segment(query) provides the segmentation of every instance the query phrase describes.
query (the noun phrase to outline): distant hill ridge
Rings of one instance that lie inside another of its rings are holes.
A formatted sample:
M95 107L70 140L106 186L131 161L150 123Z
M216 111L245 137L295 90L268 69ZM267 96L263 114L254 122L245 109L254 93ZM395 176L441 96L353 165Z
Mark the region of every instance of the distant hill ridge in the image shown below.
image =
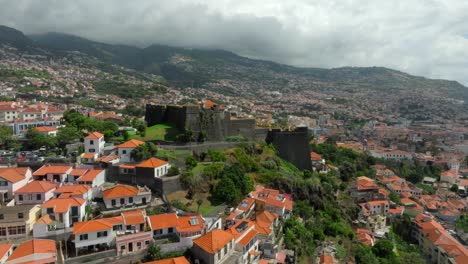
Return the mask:
M430 89L438 94L468 101L468 91L466 87L455 81L435 80L414 76L398 71L382 67L346 67L329 69L313 68L300 68L272 62L246 58L225 50L209 50L181 48L155 44L145 48L141 48L124 45L114 45L92 41L81 37L59 33L50 33L26 36L20 31L0 25L0 43L9 44L21 50L28 46L32 46L52 52L65 52L78 51L97 58L104 62L120 65L129 68L163 76L170 82L188 85L196 83L200 86L210 88L217 87L209 84L222 80L229 80L235 82L246 82L253 88L261 86L275 90L294 89L298 90L311 89L326 89L349 92L370 91L409 93L417 93L419 89ZM224 89L226 93L240 94L238 90L229 87ZM290 80L300 80L299 84L291 85Z

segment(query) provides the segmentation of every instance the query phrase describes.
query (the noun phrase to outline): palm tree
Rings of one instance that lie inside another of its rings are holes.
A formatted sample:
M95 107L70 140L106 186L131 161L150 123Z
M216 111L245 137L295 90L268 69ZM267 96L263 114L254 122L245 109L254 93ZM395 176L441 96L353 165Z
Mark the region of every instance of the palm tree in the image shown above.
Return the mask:
M198 206L197 209L197 213L199 213L200 206L202 205L203 201L202 199L198 199L196 202Z

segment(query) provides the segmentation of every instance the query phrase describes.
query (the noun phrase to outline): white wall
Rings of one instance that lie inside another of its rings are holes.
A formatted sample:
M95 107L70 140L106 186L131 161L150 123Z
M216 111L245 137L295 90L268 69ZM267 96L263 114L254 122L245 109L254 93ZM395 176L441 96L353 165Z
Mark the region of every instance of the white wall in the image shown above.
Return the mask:
M45 193L32 193L22 194L23 196L23 201L20 201L19 199L19 195L21 194L16 194L15 197L15 203L18 204L41 204L53 198L53 191L56 189L54 188L49 191ZM39 200L35 198L37 198L37 194L41 194L41 199Z
M117 152L120 157L120 161L123 162L130 162L133 160L130 157L130 155L132 151L134 148L118 148L118 152ZM125 151L125 155L124 153Z
M104 199L105 204L106 208L119 208L125 205L128 207L128 206L137 205L141 205L142 203L142 199L145 198L146 198L146 202L147 204L151 202L151 195L150 193L142 195L134 196L133 197L133 203L130 204L129 201L129 197L121 197L125 200L124 204L121 204L120 201L121 198L109 199ZM112 200L115 200L116 202L115 206L112 206Z
M101 154L104 148L105 143L104 138L103 136L102 138L96 139L85 139L84 141L85 149L84 147L85 153L96 153ZM94 151L91 151L91 149L94 149ZM90 143L93 142L93 144Z
M115 238L116 234L111 230L113 229L108 229L106 230L98 231L100 232L107 231L107 237L99 237L98 239L97 234L99 232L94 232L88 233L88 239L86 240L80 240L80 235L83 235L81 234L77 234L76 233L74 242L76 248L80 248L85 247L92 245L104 244L105 243L110 245Z

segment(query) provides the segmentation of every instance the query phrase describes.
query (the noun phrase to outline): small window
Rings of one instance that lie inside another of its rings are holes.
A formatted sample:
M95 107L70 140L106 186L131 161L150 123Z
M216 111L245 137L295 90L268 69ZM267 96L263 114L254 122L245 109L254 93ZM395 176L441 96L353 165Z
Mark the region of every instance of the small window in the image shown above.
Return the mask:
M137 247L141 247L141 242L137 242Z
M127 154L127 151L126 150L122 150L122 154Z
M120 199L120 204L123 204L121 205L125 204L125 199L123 198Z
M19 201L23 201L23 195L18 195L18 199Z
M19 219L23 219L24 218L24 214L22 213L18 213L18 217Z
M125 245L122 245L121 248L122 251L125 250L126 246L125 248Z
M129 197L129 203L133 203L133 197Z
M0 220L3 220L4 219L4 215L2 214L0 214Z
M90 140L90 145L94 145L94 140Z
M114 206L116 205L116 200L111 200L111 205Z
M88 234L82 234L84 235L80 235L80 240L88 240Z
M145 245L149 245L150 243L149 239L148 241L147 239L145 242Z
M36 200L42 200L42 195L40 194L36 194Z
M47 214L53 214L53 208L47 208L47 212L46 210Z

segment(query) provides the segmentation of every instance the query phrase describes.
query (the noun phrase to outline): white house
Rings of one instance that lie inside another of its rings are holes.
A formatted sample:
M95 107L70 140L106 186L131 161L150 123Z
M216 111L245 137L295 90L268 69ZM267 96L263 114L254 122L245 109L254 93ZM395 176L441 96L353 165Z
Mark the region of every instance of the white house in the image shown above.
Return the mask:
M104 135L98 132L93 132L84 138L84 152L87 153L97 153L99 157L99 155L103 153L105 143L104 139Z
M158 159L154 157L151 158L140 163L135 166L136 168L137 173L140 167L140 169L150 170L152 171L155 178L158 178L163 176L167 174L170 167L170 164L166 161Z
M73 226L74 223L83 221L85 216L85 212L86 200L81 198L70 197L68 198L54 198L42 204L41 208L43 216L47 214L53 219L58 222L63 224L65 228Z
M36 263L57 263L57 256L56 243L54 240L42 239L34 239L22 243L15 249L11 255L7 260L6 264Z
M58 129L56 127L50 126L38 126L40 127L33 128L37 131L46 136L55 136L57 135Z
M18 167L16 168L0 168L0 192L2 195L1 199L5 202L14 198L14 195L17 190L25 186L32 178L32 170L28 167Z
M130 155L133 150L139 146L143 144L145 144L145 142L138 140L133 139L128 141L114 147L115 153L116 156L117 154L120 158L120 162L129 162L133 161Z
M50 199L53 198L53 192L56 188L57 185L54 183L46 181L32 181L23 187L17 190L15 194L15 204L41 204Z
M69 175L72 171L73 167L69 165L59 165L45 164L40 168L33 173L33 178L37 180L45 180L53 182L64 182L68 181Z
M101 186L105 182L106 178L106 171L101 169L90 169L83 175L76 180L77 183L82 184L90 185L93 189L94 188Z
M113 208L118 208L128 206L141 205L145 205L151 201L151 191L146 187L133 186L125 185L116 185L116 186L106 189L102 191L104 201L106 208L110 209Z

